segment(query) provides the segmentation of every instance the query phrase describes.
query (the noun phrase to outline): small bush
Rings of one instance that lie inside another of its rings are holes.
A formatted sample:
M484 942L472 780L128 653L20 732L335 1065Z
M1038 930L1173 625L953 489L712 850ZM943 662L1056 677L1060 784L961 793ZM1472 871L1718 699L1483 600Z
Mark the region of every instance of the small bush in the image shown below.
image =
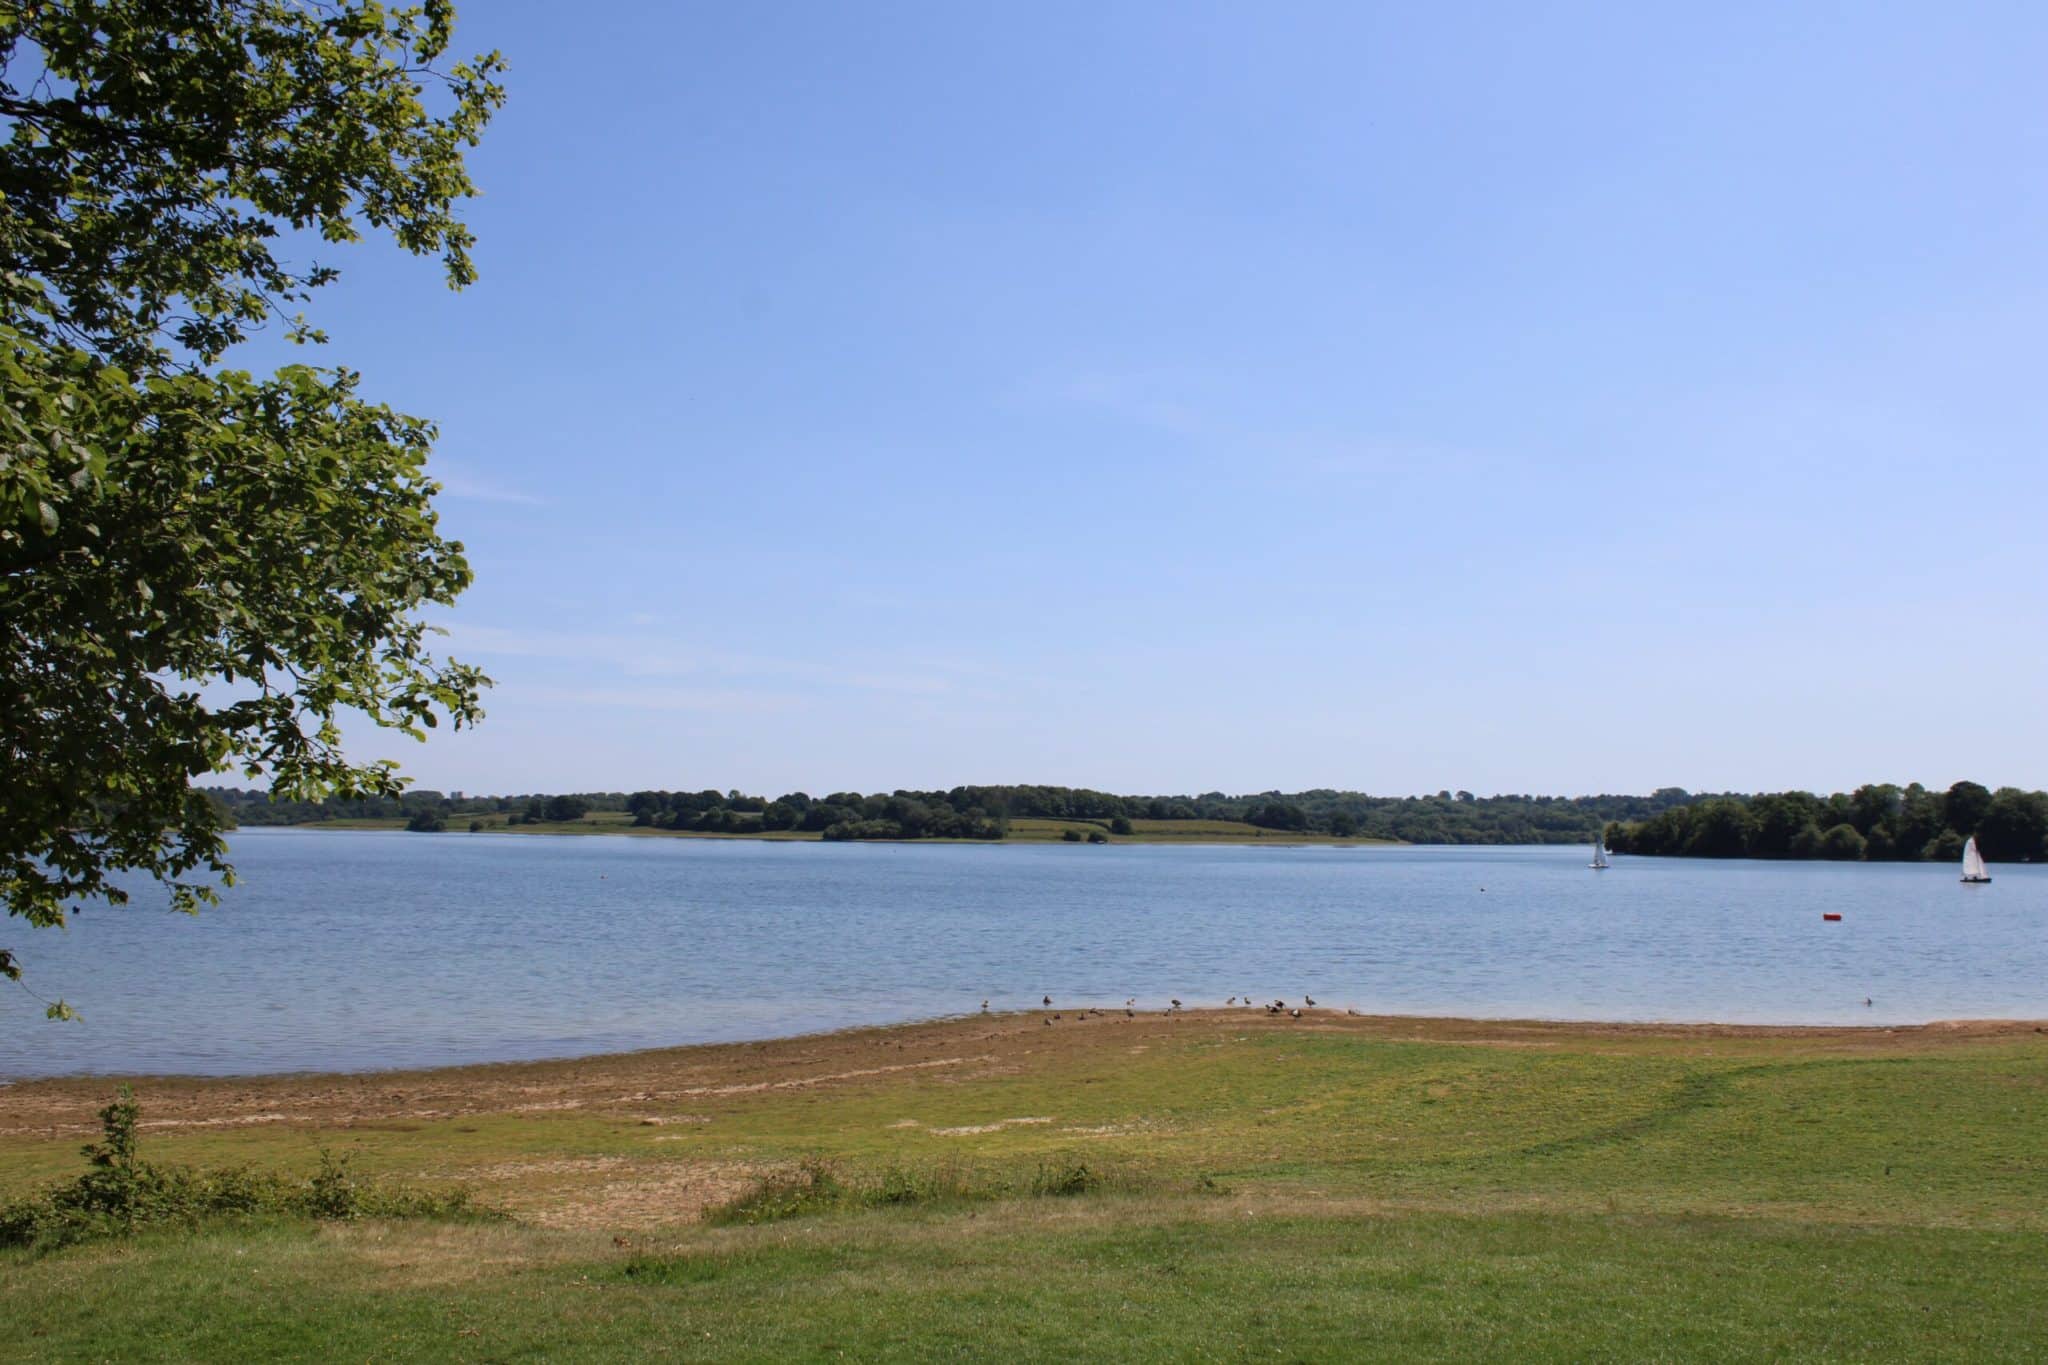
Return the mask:
M1071 828L1062 831L1061 837L1062 841L1076 843L1081 842L1082 837L1079 831Z
M745 1195L706 1211L705 1222L748 1225L775 1221L822 1212L845 1203L846 1191L827 1164L807 1159L795 1172L770 1177Z
M749 1225L841 1211L883 1207L942 1207L1017 1198L1068 1197L1102 1192L1112 1188L1139 1189L1141 1182L1116 1179L1080 1161L1042 1165L1026 1177L945 1165L929 1167L890 1167L874 1175L844 1176L828 1163L808 1159L792 1172L770 1177L746 1194L706 1212L704 1221L716 1225Z
M159 1165L144 1160L137 1152L138 1106L125 1086L114 1101L100 1111L102 1139L83 1148L89 1169L74 1181L0 1207L0 1245L49 1249L167 1226L190 1226L207 1220L268 1215L347 1221L362 1218L492 1218L502 1216L473 1204L464 1189L428 1190L370 1181L352 1174L348 1156L322 1151L318 1171L306 1178L239 1167L204 1169Z
M1032 1194L1043 1197L1066 1197L1092 1193L1100 1189L1104 1183L1103 1176L1084 1163L1076 1162L1055 1166L1040 1166L1032 1183Z

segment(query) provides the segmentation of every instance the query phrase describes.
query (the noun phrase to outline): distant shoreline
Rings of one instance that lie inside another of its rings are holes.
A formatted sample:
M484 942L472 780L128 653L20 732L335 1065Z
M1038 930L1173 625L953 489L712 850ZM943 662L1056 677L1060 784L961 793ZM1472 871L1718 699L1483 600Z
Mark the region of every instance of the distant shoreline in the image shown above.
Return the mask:
M569 837L621 837L797 843L829 843L991 846L1076 843L1089 848L1085 835L1078 841L1065 841L1058 832L1032 829L994 840L947 838L881 838L835 841L811 831L687 831L588 821L489 826L475 831L450 827L441 834L551 835ZM1225 846L1374 848L1415 846L1399 840L1280 832L1240 833L1209 830L1182 835L1143 831L1127 835L1106 834L1100 846L1138 844L1158 846L1221 847ZM344 819L273 825L244 825L229 833L269 829L335 832L407 832L405 820L395 819ZM1081 821L1049 822L1042 823L1100 830L1100 826ZM1568 845L1526 845L1561 848Z

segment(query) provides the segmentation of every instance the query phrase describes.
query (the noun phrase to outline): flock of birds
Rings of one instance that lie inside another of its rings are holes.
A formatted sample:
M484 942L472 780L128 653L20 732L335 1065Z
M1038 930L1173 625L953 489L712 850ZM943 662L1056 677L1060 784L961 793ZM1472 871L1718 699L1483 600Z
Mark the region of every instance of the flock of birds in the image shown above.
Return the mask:
M1247 992L1242 998L1232 995L1225 1003L1225 1007L1249 1009L1261 1008L1270 1016L1285 1015L1296 1020L1304 1017L1304 1008L1314 1008L1317 1003L1312 996L1303 995L1301 1005L1291 1005L1282 997L1262 1005L1256 1004L1251 994ZM1075 1019L1104 1017L1110 1012L1099 1007L1087 1006L1075 1012ZM1136 999L1131 997L1125 1000L1122 1013L1128 1018L1136 1017ZM1185 1009L1180 998L1171 998L1167 1013L1174 1014ZM1053 1013L1042 1021L1048 1026L1065 1018L1064 1013ZM1047 993L1041 1000L1043 1008L1052 1009L1054 999ZM985 998L981 1003L981 1011L985 1014L991 1011L991 1001ZM1359 1010L1346 1008L1345 1014L1361 1018Z

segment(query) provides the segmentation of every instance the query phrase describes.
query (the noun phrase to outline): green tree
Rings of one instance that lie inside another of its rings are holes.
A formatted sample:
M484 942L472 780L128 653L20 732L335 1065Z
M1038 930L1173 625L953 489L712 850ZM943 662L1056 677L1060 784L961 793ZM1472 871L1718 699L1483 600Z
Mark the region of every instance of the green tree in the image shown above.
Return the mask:
M295 309L336 275L329 266L296 267L275 249L288 229L335 244L385 230L408 252L439 256L453 287L475 278L457 205L473 191L463 160L502 98L497 54L444 66L454 19L448 0L391 10L365 0L15 0L0 4L0 536L0 792L0 889L10 914L50 926L79 901L125 902L109 873L135 867L169 884L174 905L191 911L231 875L216 809L190 789L193 777L239 769L287 799L395 794L404 784L390 762L354 763L341 752L337 719L346 710L418 738L443 715L459 726L478 719L481 673L431 654L419 608L452 601L471 579L459 545L439 535L426 468L432 425L364 399L350 371L293 364L263 378L219 365L230 347L271 321L300 343L324 339Z
M1703 802L1695 808L1690 834L1682 851L1691 856L1720 857L1743 857L1748 853L1758 828L1756 819L1744 803L1738 800L1724 799Z
M1859 831L1867 836L1881 824L1888 825L1897 818L1903 803L1903 794L1900 788L1891 784L1866 784L1850 794L1850 803L1853 813L1852 822Z
M1130 836L1133 832L1132 822L1124 816L1115 816L1109 822L1109 833L1120 836Z
M590 802L580 796L568 795L558 795L547 799L544 808L544 818L553 822L568 822L582 819L590 809Z
M1965 839L1952 830L1944 829L1923 847L1921 854L1923 860L1937 862L1956 862L1962 857Z
M2031 861L2048 856L2048 795L2005 787L1994 794L1977 829L1981 850L1987 859L2002 861Z
M1982 785L1968 781L1959 781L1951 786L1942 800L1945 826L1965 836L1974 834L1991 805L1992 793Z
M1819 855L1825 858L1839 860L1861 860L1866 854L1866 841L1850 823L1842 822L1828 829L1821 837L1819 845Z

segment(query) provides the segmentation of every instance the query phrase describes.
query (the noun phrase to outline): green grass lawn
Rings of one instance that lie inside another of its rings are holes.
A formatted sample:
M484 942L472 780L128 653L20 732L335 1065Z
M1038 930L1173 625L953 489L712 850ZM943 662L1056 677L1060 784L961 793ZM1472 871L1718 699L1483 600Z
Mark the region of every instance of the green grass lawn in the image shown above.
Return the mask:
M1015 1016L742 1048L329 1083L364 1095L361 1111L293 1118L294 1095L312 1082L154 1083L179 1116L144 1136L160 1159L304 1168L322 1145L353 1150L364 1170L417 1181L459 1180L519 1216L517 1223L260 1224L0 1258L8 1353L26 1359L818 1357L1204 1359L2041 1359L2048 1331L2048 1035L1862 1031L1786 1036L1329 1020L1313 1028L1253 1015L1124 1020L1120 1010L1084 1023ZM705 1181L729 1195L801 1161L822 1161L850 1182L907 1172L905 1203L726 1227L695 1221ZM0 1190L11 1194L78 1169L77 1134L9 1119L69 1085L0 1091ZM1083 1165L1104 1178L1093 1195L995 1197L1041 1171ZM229 1122L193 1123L213 1103Z

